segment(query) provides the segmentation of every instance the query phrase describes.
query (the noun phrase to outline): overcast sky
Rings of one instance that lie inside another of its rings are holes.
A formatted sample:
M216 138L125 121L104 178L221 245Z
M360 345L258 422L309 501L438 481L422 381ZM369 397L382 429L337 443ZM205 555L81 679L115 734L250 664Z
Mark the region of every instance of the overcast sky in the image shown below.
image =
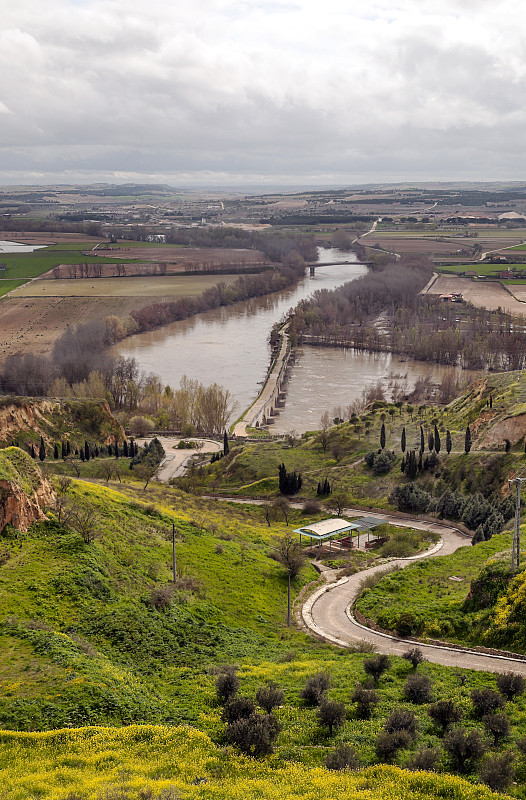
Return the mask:
M518 0L253 0L19 0L3 0L0 28L0 183L157 182L209 185L286 184L338 184L381 181L526 179L526 5Z

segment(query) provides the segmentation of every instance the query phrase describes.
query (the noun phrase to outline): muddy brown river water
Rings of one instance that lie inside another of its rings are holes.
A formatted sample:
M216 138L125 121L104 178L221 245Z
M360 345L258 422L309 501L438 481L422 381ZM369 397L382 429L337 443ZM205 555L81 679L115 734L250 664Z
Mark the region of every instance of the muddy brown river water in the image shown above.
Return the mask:
M227 387L237 400L236 416L251 404L258 394L269 364L270 354L268 338L272 325L283 318L288 310L318 289L334 289L367 273L367 267L357 263L354 253L344 253L330 248L320 249L320 259L314 277L308 275L293 288L275 294L207 312L187 320L168 325L151 332L130 337L118 346L117 353L135 357L142 371L157 373L164 383L177 387L184 375L207 384L217 383ZM304 348L293 370L286 405L274 427L277 433L293 429L300 432L317 427L322 413L340 405L344 407L362 394L364 388L381 380L389 397L389 384L404 382L410 391L419 376L429 375L433 381L440 381L445 371L456 369L411 360L403 362L388 353L376 354L330 348ZM355 263L329 265L336 260Z

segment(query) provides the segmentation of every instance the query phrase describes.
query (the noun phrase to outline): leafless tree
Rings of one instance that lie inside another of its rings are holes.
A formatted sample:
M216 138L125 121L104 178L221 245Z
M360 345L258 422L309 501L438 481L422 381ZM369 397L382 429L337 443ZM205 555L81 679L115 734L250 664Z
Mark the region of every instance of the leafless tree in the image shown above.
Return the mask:
M306 555L299 542L291 532L287 532L283 536L275 537L273 550L277 561L287 570L288 581L287 625L290 626L291 608L291 580L297 576L303 567L306 561Z

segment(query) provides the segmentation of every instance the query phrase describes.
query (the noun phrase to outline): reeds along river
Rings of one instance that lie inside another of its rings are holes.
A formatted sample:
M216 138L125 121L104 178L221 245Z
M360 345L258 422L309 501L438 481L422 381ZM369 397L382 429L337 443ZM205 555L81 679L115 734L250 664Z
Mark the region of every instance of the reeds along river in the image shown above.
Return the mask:
M120 343L116 350L121 355L135 357L141 369L159 375L164 383L177 387L184 374L205 384L218 383L229 389L238 402L237 414L248 407L257 396L269 365L270 355L268 337L273 324L281 319L289 309L318 289L333 289L366 273L367 267L356 263L356 254L320 248L319 266L312 277L308 275L292 289L203 313L192 318L165 326L154 331L133 336ZM345 406L362 393L364 387L385 378L394 370L407 375L412 385L421 374L439 375L448 368L408 361L398 366L394 357L389 354L368 354L324 348L307 348L294 369L286 405L275 427L277 433L293 428L300 432L317 426L322 412L340 404ZM337 260L355 263L322 266Z

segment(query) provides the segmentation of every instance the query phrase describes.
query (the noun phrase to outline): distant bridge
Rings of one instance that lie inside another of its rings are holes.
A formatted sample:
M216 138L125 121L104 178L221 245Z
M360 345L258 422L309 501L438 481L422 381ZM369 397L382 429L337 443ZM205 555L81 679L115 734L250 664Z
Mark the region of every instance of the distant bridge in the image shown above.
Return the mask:
M318 267L332 266L347 265L364 265L368 267L372 266L374 262L360 261L361 262L351 261L339 261L335 262L315 262L306 264L310 270L310 274L312 277L315 273L315 268Z

